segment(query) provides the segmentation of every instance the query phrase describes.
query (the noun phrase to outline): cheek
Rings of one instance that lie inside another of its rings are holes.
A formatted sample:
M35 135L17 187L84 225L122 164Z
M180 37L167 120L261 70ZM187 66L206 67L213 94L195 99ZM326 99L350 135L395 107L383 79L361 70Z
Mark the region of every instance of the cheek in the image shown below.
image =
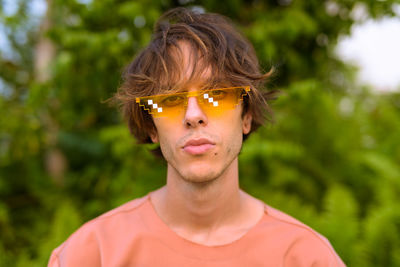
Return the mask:
M177 131L177 126L173 123L166 121L160 121L155 120L155 123L157 131L157 139L160 144L160 147L163 154L166 159L168 160L173 152L177 143L178 136Z
M225 144L227 154L228 153L238 153L240 150L242 145L243 137L243 127L241 119L236 116L233 116L223 121L220 126L223 132L222 140Z
M157 118L154 118L154 124L156 128L156 132L155 136L157 137L159 143L160 141L161 143L161 139L168 139L169 137L170 136L174 134L174 129L177 129L177 126L175 122L169 120Z
M175 143L175 137L173 129L167 128L160 128L158 136L159 141L161 146L170 146Z
M171 139L164 135L160 135L159 138L159 143L162 154L167 162L168 162L172 161L174 153L174 145L173 147L174 142Z

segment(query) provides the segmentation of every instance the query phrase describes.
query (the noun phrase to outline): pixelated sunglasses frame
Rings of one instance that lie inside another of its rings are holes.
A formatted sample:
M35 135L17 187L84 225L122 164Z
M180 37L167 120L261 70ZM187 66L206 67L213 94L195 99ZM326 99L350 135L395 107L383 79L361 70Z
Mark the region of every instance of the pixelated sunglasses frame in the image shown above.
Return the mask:
M195 97L206 94L209 92L220 90L226 90L243 89L245 93L241 93L239 100L238 98L238 103L242 100L245 95L247 95L250 90L250 86L236 86L238 87L217 88L213 89L201 90L187 92L177 92L181 94L185 94L186 93L186 99L190 97ZM178 93L173 93L171 94L164 94L148 96L141 97L137 97L136 99L136 103L137 103L146 111L151 115L156 115L160 117L164 117L163 116L159 116L159 113L156 113L152 110L156 110L158 108L154 108L151 110L151 109L146 107L146 105L141 103L144 99L150 98L155 97L153 98L164 97L172 96ZM152 104L147 104L150 105Z

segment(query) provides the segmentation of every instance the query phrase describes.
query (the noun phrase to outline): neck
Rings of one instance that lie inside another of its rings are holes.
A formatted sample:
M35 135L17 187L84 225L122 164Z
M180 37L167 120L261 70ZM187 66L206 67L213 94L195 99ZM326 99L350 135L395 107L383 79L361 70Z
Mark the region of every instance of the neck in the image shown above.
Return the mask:
M167 224L177 229L183 228L193 232L212 231L223 225L232 224L239 219L238 216L243 208L244 197L239 188L238 173L238 162L236 158L226 170L225 172L218 177L210 181L201 183L188 181L179 176L171 166L168 166L167 185L160 190L160 203L161 203L160 215L165 220Z

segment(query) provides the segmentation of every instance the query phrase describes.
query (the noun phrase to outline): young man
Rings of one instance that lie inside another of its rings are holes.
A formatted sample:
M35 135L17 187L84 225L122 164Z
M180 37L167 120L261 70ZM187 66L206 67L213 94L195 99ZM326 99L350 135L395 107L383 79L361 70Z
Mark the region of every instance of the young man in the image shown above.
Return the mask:
M58 248L54 250L48 266L247 266L345 266L326 239L305 225L245 193L239 188L238 157L244 138L263 123L269 95L263 94L258 90L269 75L260 73L257 59L250 43L236 31L226 18L215 14L199 14L183 8L178 8L165 13L156 24L152 42L136 58L127 69L122 86L116 96L122 103L131 131L139 141L159 143L162 154L168 164L166 185L142 198L131 201L85 224Z

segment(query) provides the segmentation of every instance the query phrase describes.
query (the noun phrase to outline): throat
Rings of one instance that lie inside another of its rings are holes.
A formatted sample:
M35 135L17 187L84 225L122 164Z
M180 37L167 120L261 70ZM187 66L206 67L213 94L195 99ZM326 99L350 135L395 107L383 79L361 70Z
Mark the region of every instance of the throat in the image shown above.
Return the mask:
M263 206L261 202L251 197L239 189L236 195L226 195L226 193L222 193L218 196L211 197L209 191L201 191L191 197L189 202L180 201L176 202L169 198L173 193L166 186L153 193L153 204L158 215L171 230L181 237L192 242L208 246L213 246L229 244L243 237L261 218L264 212ZM172 203L178 203L177 205Z

